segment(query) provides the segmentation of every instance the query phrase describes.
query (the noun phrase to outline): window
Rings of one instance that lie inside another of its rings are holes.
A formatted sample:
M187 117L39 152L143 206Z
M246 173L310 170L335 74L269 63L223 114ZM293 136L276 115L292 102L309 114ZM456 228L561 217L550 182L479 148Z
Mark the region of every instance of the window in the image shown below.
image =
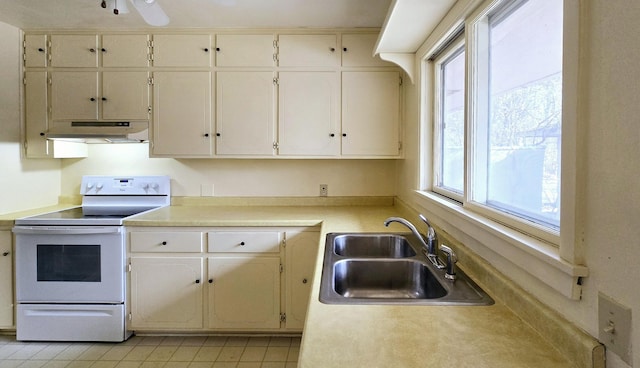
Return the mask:
M457 36L456 40L442 52L433 57L435 66L434 77L435 96L434 133L435 138L434 145L434 190L443 194L459 200L464 192L464 164L465 140L464 136L465 100L465 54L463 36Z
M433 59L434 133L433 191L460 202L466 207L509 226L545 239L557 239L560 226L560 160L562 121L563 2L555 0L512 0L500 2L484 11L468 28L473 28L466 45L461 42ZM470 75L465 93L465 53ZM468 180L468 187L464 185L465 173Z

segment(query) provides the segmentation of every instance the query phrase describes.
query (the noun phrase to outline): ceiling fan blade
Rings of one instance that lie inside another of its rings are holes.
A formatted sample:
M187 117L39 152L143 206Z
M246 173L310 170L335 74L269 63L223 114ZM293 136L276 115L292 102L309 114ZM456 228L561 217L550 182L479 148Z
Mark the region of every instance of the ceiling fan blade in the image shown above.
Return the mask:
M163 26L168 25L170 21L168 17L158 3L154 0L131 0L134 6L143 18L149 25L156 26Z

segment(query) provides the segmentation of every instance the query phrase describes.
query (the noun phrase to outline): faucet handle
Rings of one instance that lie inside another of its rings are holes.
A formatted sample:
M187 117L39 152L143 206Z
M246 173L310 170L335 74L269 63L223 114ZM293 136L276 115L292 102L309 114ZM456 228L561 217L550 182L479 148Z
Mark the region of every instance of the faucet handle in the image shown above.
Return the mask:
M424 215L420 214L419 213L419 218L428 226L427 237L429 239L435 239L436 237L435 229L432 226L429 221Z
M456 280L455 264L457 261L457 257L454 251L449 247L443 244L438 248L447 256L445 278L454 281Z

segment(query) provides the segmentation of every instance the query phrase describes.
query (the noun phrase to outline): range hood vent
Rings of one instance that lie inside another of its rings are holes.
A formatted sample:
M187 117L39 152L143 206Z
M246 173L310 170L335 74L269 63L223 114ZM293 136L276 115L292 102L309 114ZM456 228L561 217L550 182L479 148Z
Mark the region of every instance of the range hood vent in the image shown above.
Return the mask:
M130 122L116 121L90 121L88 122L76 121L53 122L50 129L45 134L45 138L53 140L64 140L87 143L139 143L148 141L148 131L149 123L146 121L134 121Z

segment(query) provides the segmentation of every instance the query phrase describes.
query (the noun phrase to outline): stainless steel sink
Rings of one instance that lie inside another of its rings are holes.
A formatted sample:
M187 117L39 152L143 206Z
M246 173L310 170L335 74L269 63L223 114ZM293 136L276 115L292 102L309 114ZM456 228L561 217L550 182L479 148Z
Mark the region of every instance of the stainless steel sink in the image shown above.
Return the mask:
M392 234L361 234L359 235L347 234L334 237L334 250L335 254L345 257L363 257L367 258L371 257L394 258L415 257L416 253L409 243L406 237Z
M426 266L418 261L410 260L369 260L349 259L336 262L334 266L334 288L337 293L347 298L373 298L396 299L431 299L446 296L446 291L435 278Z
M460 270L457 271L457 279L453 281L444 278L445 271L434 266L421 251L420 241L412 233L329 233L326 237L320 294L320 301L327 304L395 304L418 305L490 305L495 302L479 287Z

